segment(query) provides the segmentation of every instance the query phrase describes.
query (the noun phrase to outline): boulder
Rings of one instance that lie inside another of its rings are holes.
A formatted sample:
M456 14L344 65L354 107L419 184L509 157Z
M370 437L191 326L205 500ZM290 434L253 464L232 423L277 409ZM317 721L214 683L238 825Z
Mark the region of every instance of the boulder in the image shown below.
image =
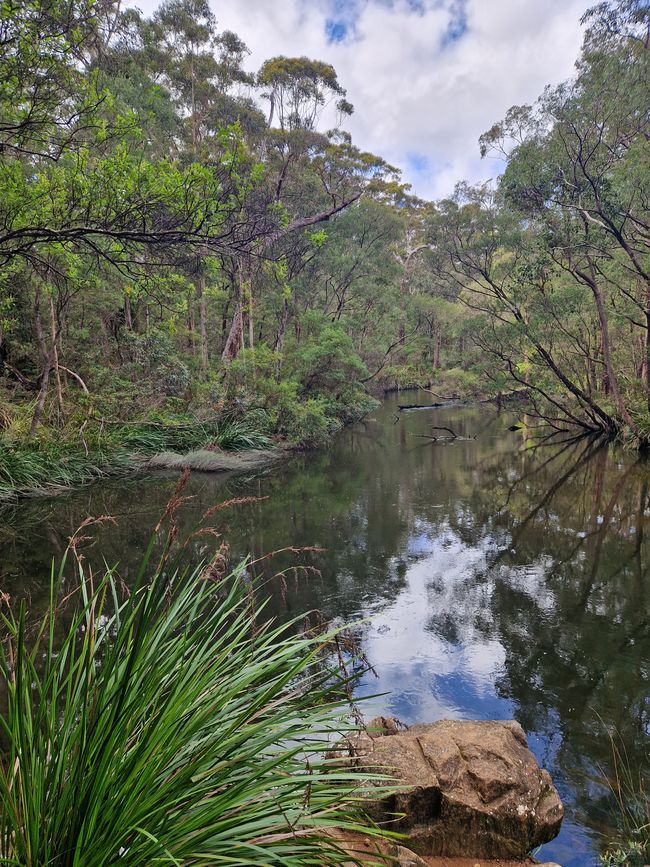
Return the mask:
M381 867L427 867L426 861L410 850L396 842L367 835L347 831L337 830L331 834L337 845L351 860L341 862L344 867L349 867L360 862L369 865L381 865Z
M563 816L563 806L547 771L540 768L528 747L524 732L517 722L446 721L414 726L402 731L394 721L381 718L371 721L367 731L349 737L338 745L333 757L369 774L384 774L395 781L391 791L378 798L370 796L365 806L370 817L388 829L407 835L406 845L420 855L453 856L488 859L520 859L558 834ZM368 787L386 785L368 780Z

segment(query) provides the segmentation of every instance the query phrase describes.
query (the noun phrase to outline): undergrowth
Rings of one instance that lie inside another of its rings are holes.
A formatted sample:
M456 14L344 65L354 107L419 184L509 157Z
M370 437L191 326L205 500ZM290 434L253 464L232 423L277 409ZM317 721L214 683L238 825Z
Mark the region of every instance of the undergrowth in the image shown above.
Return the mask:
M294 624L279 626L266 622L246 563L226 575L221 554L193 570L185 562L183 549L171 556L174 522L162 556L154 537L127 593L113 568L95 576L82 556L75 557L73 589L63 563L52 575L49 609L41 623L31 624L24 603L16 612L3 603L1 614L7 638L0 645L0 674L3 699L0 715L0 862L25 867L95 867L121 863L138 867L151 864L322 865L348 862L331 835L333 827L379 834L363 824L357 805L358 781L353 772L332 764L326 755L334 737L353 728L347 697L352 676L326 652L338 634L298 633Z
M649 768L647 763L643 766L638 766L630 760L621 737L611 736L612 756L612 775L604 775L615 805L615 832L600 860L604 867L641 867L650 863L650 795L648 789Z
M109 425L96 423L85 428L29 440L14 438L10 432L0 435L0 500L9 500L30 494L51 493L61 489L83 485L101 478L125 474L137 468L139 459L167 451L182 452L205 446L232 451L265 448L269 442L266 436L251 428L243 421L225 417L211 421L186 419L162 422L148 421L126 424Z

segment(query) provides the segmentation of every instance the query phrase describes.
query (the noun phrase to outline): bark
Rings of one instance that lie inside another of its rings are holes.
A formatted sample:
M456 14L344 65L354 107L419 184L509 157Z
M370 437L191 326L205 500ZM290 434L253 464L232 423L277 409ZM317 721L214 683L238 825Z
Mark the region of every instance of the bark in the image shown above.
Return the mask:
M617 377L612 362L608 320L601 288L595 276L594 266L590 264L590 273L584 272L577 269L576 272L590 288L596 304L600 326L602 355L611 394L620 416L635 434L639 433L637 426L627 410L621 395Z
M222 354L222 360L227 363L235 359L239 353L243 343L243 318L241 301L238 301L235 310L229 333Z
M645 356L644 361L645 383L647 399L647 407L650 412L650 283L647 284L646 291L646 303L645 318L646 322L645 339Z
M196 283L196 287L198 303L199 333L199 343L200 363L201 369L204 373L208 371L209 365L209 352L207 334L207 315L205 293L205 278L203 274L199 274Z
M441 365L441 348L442 336L440 332L435 335L434 344L433 369L436 371L440 369Z
M283 348L289 316L289 306L288 299L285 297L283 301L283 307L279 322L277 335L274 346L275 351L281 352Z
M52 352L52 361L55 377L57 400L60 414L63 418L64 410L62 387L59 366L59 361L58 344L60 332L57 321L53 299L50 294L50 319Z
M129 296L126 293L124 296L124 323L128 330L133 331L133 321L132 308Z
M53 359L53 346L48 352L40 311L41 291L38 285L35 290L33 309L33 322L42 362L42 370L40 378L37 400L31 422L29 436L33 436L42 416L48 391L50 375Z

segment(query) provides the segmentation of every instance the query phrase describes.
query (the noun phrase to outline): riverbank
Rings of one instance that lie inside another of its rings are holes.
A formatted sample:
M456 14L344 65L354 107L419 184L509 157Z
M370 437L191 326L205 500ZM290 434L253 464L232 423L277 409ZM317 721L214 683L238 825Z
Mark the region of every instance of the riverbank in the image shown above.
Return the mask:
M71 422L64 428L41 427L36 436L30 437L19 428L0 433L0 505L32 497L49 497L105 479L124 477L148 471L188 469L201 472L244 472L274 463L290 450L318 447L326 444L344 427L356 423L377 407L379 401L367 395L364 401L326 418L320 407L302 413L300 420L284 426L280 432L270 433L259 413L225 413L208 418L200 418L186 414L128 421L113 421L103 418L85 419L82 423ZM482 396L445 396L444 403L436 403L437 393L420 385L398 389L386 388L383 393L410 391L426 392L432 395L432 407L456 404L469 405L479 402L506 403L510 395L486 398ZM251 423L245 420L248 414L252 417Z
M618 844L617 799L593 780L593 768L602 767L610 780L616 779L610 732L617 730L632 769L647 768L648 739L637 723L648 689L647 660L650 654L646 604L650 594L648 493L650 468L626 450L561 442L528 449L521 434L507 430L516 417L489 404L400 413L393 395L364 423L345 430L326 448L295 454L267 470L230 477L228 473L192 473L183 494L189 497L179 529L191 532L216 503L255 496L255 502L220 511L214 525L227 536L231 563L291 546L320 548L307 558L320 574L287 574L268 587L272 597L266 614L283 621L317 609L335 622L358 622L357 633L378 677L369 672L361 683L366 717L393 714L408 724L443 718L520 719L539 762L548 767L568 810L559 838L545 846L537 858L573 867L598 864L599 853ZM112 515L116 523L94 529L93 562L117 564L126 581L137 574L143 545L173 492L179 473L164 471L102 482L58 497L24 500L2 511L0 537L1 589L15 600L28 598L31 612L44 610L50 594L47 577L52 560L60 559L73 532L89 515ZM453 445L432 446L425 437L434 425L449 425L460 437ZM295 558L284 552L269 573L290 568ZM429 396L413 394L398 402L425 402ZM190 551L198 560L203 556L202 542Z
M10 503L25 497L50 496L103 479L125 476L151 469L188 467L210 471L235 471L253 468L275 460L281 452L267 436L241 421L226 417L206 419L181 418L165 422L149 421L113 424L103 419L84 423L77 432L76 441L71 438L70 431L44 430L38 438L29 439L5 434L0 437L0 503Z

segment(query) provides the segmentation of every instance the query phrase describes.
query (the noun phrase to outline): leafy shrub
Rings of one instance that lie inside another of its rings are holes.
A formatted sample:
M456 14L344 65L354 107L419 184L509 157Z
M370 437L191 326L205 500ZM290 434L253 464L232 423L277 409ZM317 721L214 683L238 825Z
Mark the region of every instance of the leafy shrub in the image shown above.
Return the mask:
M327 413L327 401L323 398L310 398L305 401L288 402L281 407L278 428L279 432L297 443L306 447L315 447L326 444L343 426L343 421Z
M440 373L433 379L435 391L439 390L441 395L445 396L463 398L472 397L481 392L481 383L477 374L469 371L458 368L453 368Z
M190 377L188 366L179 358L170 335L159 329L152 329L142 335L131 331L125 331L123 339L127 351L131 358L131 363L125 366L127 372L138 382L143 376L147 380L152 394L175 396L183 396L189 387Z
M333 395L339 398L358 392L358 381L367 375L367 369L357 354L351 337L338 324L328 324L321 329L314 338L308 339L293 347L287 359L287 374L298 381L302 392L308 396L323 394Z

